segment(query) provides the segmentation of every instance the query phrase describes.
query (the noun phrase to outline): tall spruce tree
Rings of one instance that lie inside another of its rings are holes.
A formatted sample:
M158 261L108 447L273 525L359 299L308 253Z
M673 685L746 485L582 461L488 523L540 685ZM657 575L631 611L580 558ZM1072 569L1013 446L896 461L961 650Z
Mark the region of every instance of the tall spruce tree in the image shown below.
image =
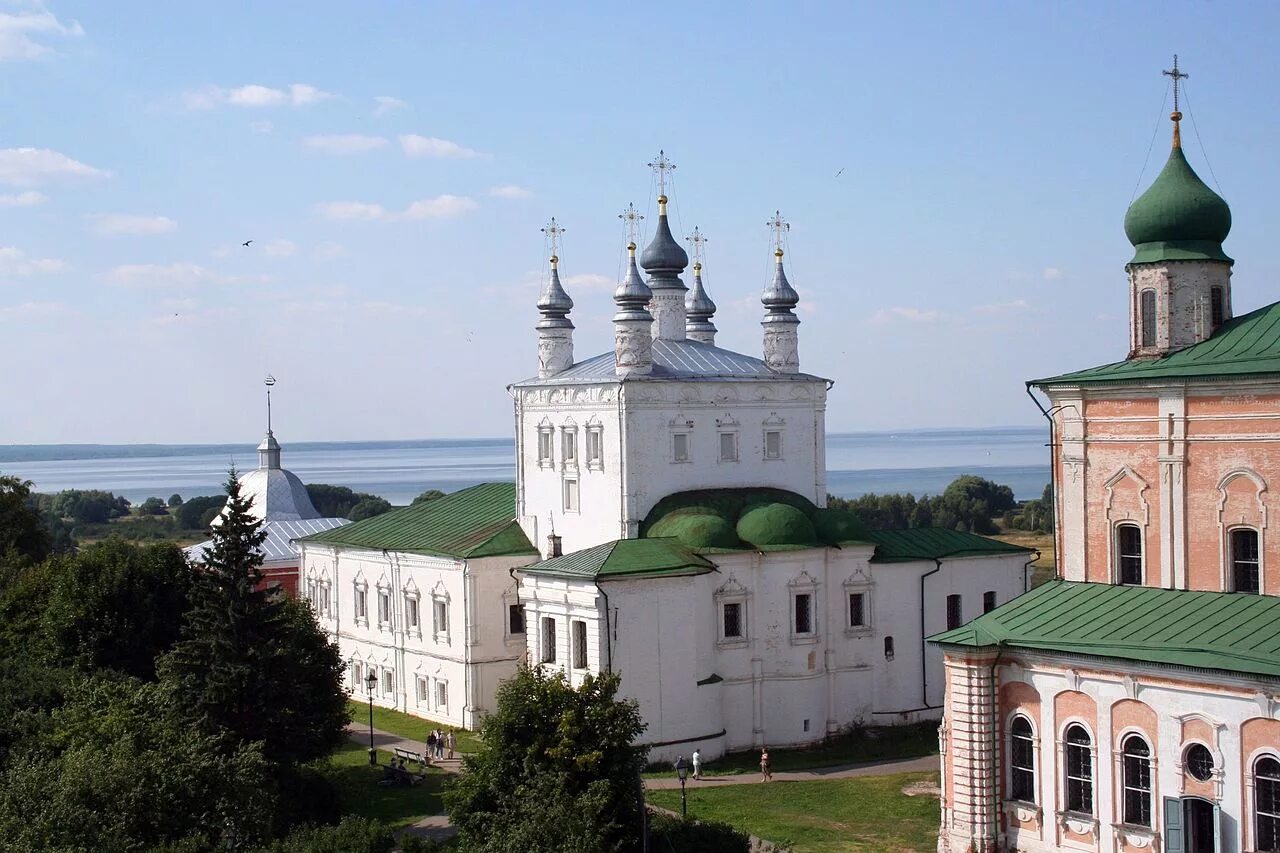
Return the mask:
M178 713L207 734L227 736L232 744L261 740L266 758L284 764L296 764L326 755L342 742L349 717L341 684L343 665L337 649L322 632L307 607L261 586L261 546L267 537L261 523L250 515L251 500L243 496L233 469L226 484L227 504L221 523L215 526L202 564L198 565L180 641L159 663L158 670Z

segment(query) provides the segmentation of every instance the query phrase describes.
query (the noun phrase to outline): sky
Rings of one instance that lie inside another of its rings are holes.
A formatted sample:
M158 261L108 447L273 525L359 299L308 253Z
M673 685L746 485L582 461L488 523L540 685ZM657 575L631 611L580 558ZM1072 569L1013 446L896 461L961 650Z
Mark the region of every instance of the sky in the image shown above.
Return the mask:
M646 165L662 148L677 166L669 193L678 237L698 226L707 236L704 283L715 302L720 346L760 354L760 291L773 273L768 220L777 209L791 223L786 270L800 294L800 369L834 379L826 416L830 431L1039 424L1025 380L1124 358L1127 347L1124 211L1168 156L1171 54L1187 72L1184 135L1189 161L1232 205L1233 304L1237 314L1276 300L1280 246L1273 233L1280 178L1275 166L1280 7L1271 3L598 3L222 2L214 4L0 0L0 404L0 443L188 443L254 440L263 430L262 378L275 375L275 429L282 442L507 436L513 405L505 386L536 373L535 301L547 267L542 227L552 215L567 229L559 251L579 359L612 349L611 293L623 271L621 210L632 201L654 222L656 186Z

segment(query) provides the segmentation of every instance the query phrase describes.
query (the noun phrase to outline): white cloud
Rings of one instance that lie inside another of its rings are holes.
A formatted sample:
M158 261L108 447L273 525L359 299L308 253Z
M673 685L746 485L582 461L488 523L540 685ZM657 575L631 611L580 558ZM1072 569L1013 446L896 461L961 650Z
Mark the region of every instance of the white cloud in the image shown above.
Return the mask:
M383 137L358 134L346 134L342 135L323 135L309 136L303 139L303 146L309 149L326 153L338 155L360 153L384 147L387 143L387 139Z
M973 313L987 316L1017 313L1035 313L1039 310L1026 300L1020 299L1007 302L975 306L972 309Z
M1061 279L1063 276L1063 272L1060 268L1054 267L1048 267L1043 270L1043 278L1047 281L1053 281Z
M493 197L508 199L526 199L531 198L535 195L531 190L517 185L503 185L490 188L488 194Z
M0 278L13 277L24 277L39 274L55 273L64 269L66 265L63 261L57 259L39 258L28 257L24 251L15 247L0 247Z
M376 96L374 99L376 104L373 114L377 118L408 106L406 102L398 98L390 96Z
M153 235L171 232L177 229L177 222L165 216L148 216L124 214L97 214L90 217L93 223L92 228L94 232L103 235Z
M287 257L293 255L297 250L296 244L289 240L285 239L277 239L268 242L263 245L263 250L266 255L270 257Z
M39 192L33 191L25 191L17 194L0 194L0 207L24 207L42 204L48 201L48 197Z
M66 303L52 301L38 302L33 301L10 306L0 306L0 322L11 320L31 320L52 317L66 313L67 307Z
M562 277L562 285L569 290L602 290L612 292L617 286L615 280L609 276L593 273L581 273Z
M218 86L210 86L184 93L184 102L189 109L199 110L211 109L222 104L252 108L282 106L305 106L336 98L334 94L326 92L308 84L294 83L285 88L276 88L258 84L251 84L229 89Z
M272 277L265 275L231 275L220 273L190 262L177 262L170 264L129 264L117 266L104 277L112 284L142 287L187 287L205 284L230 284L250 282L267 283Z
M346 247L340 244L333 242L323 242L316 247L313 254L316 259L325 260L331 260L346 257L348 253Z
M31 10L12 13L0 13L0 61L16 61L33 60L51 53L53 49L37 40L47 37L77 37L83 35L83 29L78 22L72 21L68 24L63 24L37 0Z
M15 186L35 186L42 183L62 179L108 178L112 173L85 164L57 151L27 147L0 149L0 183Z
M468 159L487 156L481 153L448 140L422 136L414 134L408 134L397 137L405 154L410 157L444 159Z
M436 197L414 201L402 211L389 211L382 204L348 201L327 202L316 205L316 212L326 219L337 220L390 221L401 220L439 219L456 217L478 207L477 203L469 197L443 194Z
M886 309L881 309L871 316L869 323L880 325L899 320L915 323L933 323L941 318L941 313L935 310L924 310L913 307L896 306Z

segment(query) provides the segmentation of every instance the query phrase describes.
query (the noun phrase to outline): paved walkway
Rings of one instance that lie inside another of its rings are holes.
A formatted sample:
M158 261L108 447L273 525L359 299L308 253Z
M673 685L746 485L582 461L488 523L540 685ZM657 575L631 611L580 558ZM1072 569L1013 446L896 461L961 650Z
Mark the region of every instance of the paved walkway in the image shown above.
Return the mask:
M939 756L931 755L916 758L904 759L894 759L817 768L811 770L776 772L772 773L772 781L811 781L815 780L888 775L911 772L937 772L939 768ZM696 781L690 778L685 783L690 787L701 787L705 788L756 783L762 782L759 772L717 776L706 775ZM680 789L680 781L673 777L644 779L645 787L651 789Z
M374 728L373 733L373 742L376 749L391 756L395 747L399 747L421 755L425 750L425 742L409 739ZM362 746L367 749L370 742L369 727L353 723L349 725L346 730L349 740ZM458 773L461 769L461 752L455 750L453 759L431 759L430 764L435 767L451 773Z

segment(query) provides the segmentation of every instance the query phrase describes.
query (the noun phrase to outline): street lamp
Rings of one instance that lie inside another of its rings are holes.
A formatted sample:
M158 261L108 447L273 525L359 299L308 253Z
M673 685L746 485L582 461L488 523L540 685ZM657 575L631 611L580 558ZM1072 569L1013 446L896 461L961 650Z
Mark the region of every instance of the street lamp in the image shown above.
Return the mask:
M378 680L375 672L371 667L365 680L367 688L369 711L369 761L371 765L377 766L377 757L374 742L373 715L373 698Z
M687 820L686 780L688 773L688 768L683 755L677 757L675 764L675 768L681 787L682 816L682 820Z

